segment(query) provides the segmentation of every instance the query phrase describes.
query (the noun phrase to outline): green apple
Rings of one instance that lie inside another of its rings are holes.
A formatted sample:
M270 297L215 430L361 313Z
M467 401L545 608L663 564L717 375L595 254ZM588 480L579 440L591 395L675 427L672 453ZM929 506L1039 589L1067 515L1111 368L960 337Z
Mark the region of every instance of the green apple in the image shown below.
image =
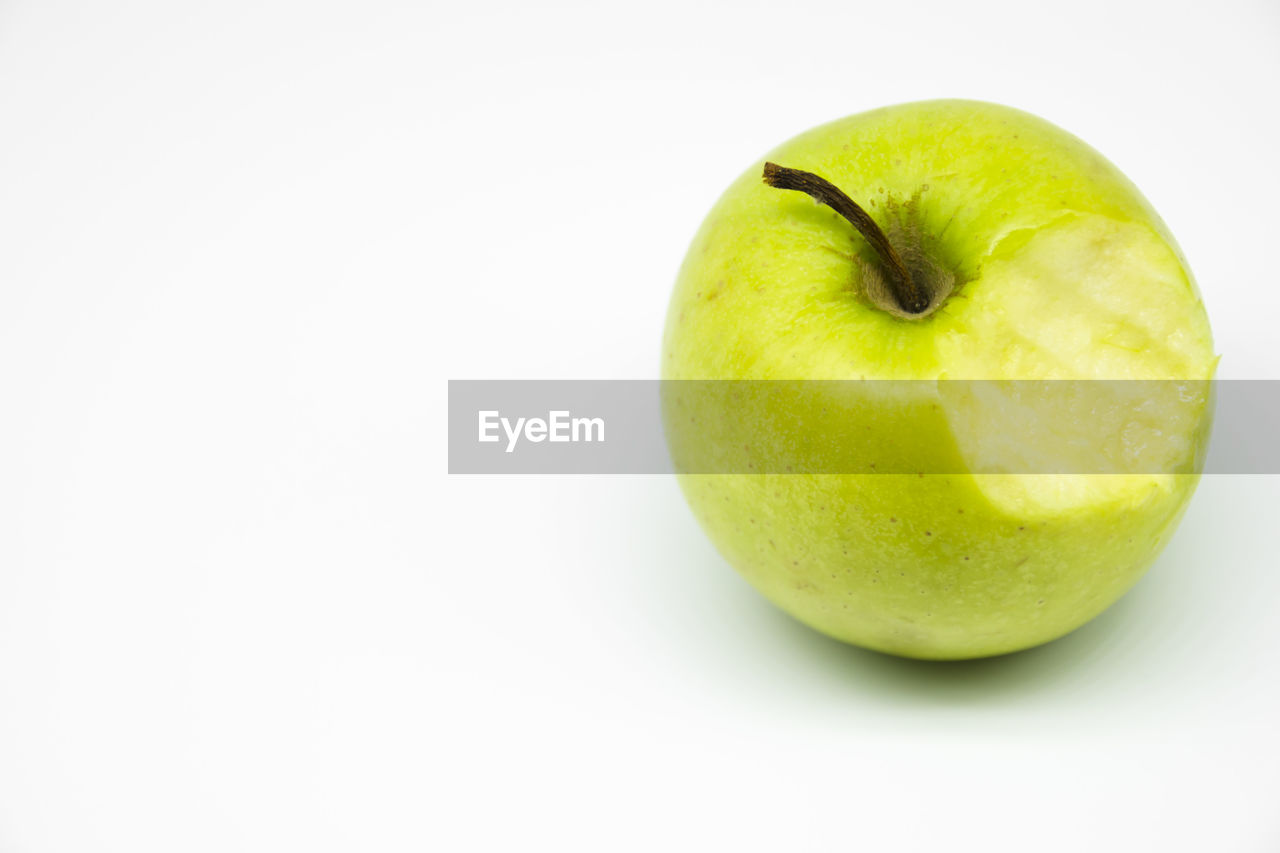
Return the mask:
M662 352L662 378L669 380L803 380L783 403L774 393L677 393L664 412L668 441L690 472L679 479L696 517L727 560L776 605L818 631L853 644L912 658L958 659L1004 654L1056 639L1096 616L1134 584L1170 538L1194 491L1213 410L1209 394L1150 412L1141 424L1062 400L1061 428L1093 436L1086 451L1169 455L1192 460L1179 474L1154 467L1115 473L1021 473L1058 469L983 464L1010 444L1014 455L1074 451L1009 440L1009 423L990 414L1013 398L975 405L972 394L933 380L1211 380L1216 363L1207 316L1185 260L1165 224L1122 172L1082 141L1030 113L988 103L948 100L899 105L844 118L796 136L746 171L719 199L690 245L671 299ZM918 458L920 473L857 473L847 457L854 447L909 470ZM813 382L813 380L916 380L894 383ZM789 459L806 463L785 474Z

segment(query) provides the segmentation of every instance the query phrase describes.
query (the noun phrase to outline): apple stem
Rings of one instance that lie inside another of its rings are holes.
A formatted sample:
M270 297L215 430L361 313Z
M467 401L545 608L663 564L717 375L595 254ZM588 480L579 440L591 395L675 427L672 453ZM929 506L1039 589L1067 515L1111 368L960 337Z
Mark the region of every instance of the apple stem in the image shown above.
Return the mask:
M865 211L845 193L828 180L810 172L780 166L766 161L763 171L763 181L773 188L800 191L834 210L849 221L874 250L882 263L886 274L886 281L900 307L909 314L921 314L929 307L930 296L915 280L883 231Z

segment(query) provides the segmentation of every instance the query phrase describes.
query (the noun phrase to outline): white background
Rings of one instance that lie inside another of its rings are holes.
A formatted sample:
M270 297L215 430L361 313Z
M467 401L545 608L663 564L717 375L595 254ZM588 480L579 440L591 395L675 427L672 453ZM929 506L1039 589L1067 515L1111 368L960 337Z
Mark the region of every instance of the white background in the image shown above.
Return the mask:
M1136 180L1179 236L1204 291L1226 377L1280 379L1276 234L1280 9L1274 2L970 2L586 3L0 1L0 851L774 850L1280 850L1280 580L1273 546L1280 486L1276 478L1206 478L1173 544L1137 589L1103 617L1057 644L1004 659L947 666L899 661L827 642L772 610L711 550L669 479L451 479L444 471L447 378L652 378L669 287L690 236L722 188L765 150L812 125L874 106L941 95L986 98L1033 110L1090 141Z

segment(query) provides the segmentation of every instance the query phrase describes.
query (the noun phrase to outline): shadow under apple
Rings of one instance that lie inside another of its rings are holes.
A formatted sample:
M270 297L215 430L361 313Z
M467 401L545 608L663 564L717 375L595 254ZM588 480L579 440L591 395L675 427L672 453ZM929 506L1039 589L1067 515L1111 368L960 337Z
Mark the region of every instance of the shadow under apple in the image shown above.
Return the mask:
M1227 495L1194 503L1173 541L1140 582L1108 610L1066 636L1042 646L1002 656L960 661L925 661L900 658L840 643L799 623L763 599L714 550L682 507L660 489L644 493L664 504L637 508L635 518L646 518L668 534L642 546L660 568L648 575L634 603L664 611L653 616L669 633L669 648L734 694L763 691L789 702L810 695L837 703L910 708L1051 706L1062 713L1077 709L1098 713L1127 702L1167 708L1193 695L1212 695L1215 682L1229 675L1221 660L1244 642L1247 628L1230 614L1243 615L1240 596L1212 572L1226 527L1235 527L1235 544L1243 550L1258 530L1238 515L1227 525ZM675 589L682 591L678 603L670 595Z

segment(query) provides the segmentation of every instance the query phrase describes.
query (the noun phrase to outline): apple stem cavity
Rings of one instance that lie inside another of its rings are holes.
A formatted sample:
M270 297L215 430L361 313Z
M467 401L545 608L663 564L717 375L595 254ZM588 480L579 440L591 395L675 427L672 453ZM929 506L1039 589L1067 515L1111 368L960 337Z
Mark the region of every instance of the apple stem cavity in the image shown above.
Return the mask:
M884 232L865 210L840 189L825 178L810 172L781 166L767 161L763 170L763 182L774 188L803 192L818 202L831 208L849 221L875 252L882 265L882 275L896 305L905 316L923 316L935 302L934 293L914 276Z

